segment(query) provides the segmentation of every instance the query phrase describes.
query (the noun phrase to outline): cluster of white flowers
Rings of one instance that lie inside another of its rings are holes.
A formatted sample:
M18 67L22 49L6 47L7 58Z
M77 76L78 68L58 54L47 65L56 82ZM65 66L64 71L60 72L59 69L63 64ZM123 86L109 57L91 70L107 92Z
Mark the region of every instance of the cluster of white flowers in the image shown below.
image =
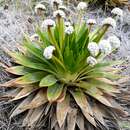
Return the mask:
M92 42L88 44L88 49L91 55L95 57L96 56L99 54L99 48L97 44L98 43Z
M77 10L85 10L87 8L87 4L84 2L80 2L77 7Z
M92 24L96 24L96 20L94 19L88 19L87 22L87 24L94 25Z
M44 49L43 56L47 59L51 59L53 55L53 53L55 49L55 47L51 45L49 46Z
M114 36L110 36L106 41L105 39L100 41L99 44L98 44L94 42L89 43L88 46L88 50L90 53L92 55L87 58L87 63L91 65L91 66L95 66L93 65L97 64L97 60L93 57L96 57L99 53L100 52L103 54L107 55L111 53L112 51L113 50L114 50L120 47L120 43L121 43L118 37Z
M90 55L87 59L87 63L91 66L93 66L97 64L97 60L95 58L91 56Z
M122 17L123 15L123 10L119 8L115 7L117 8L114 8L111 12L112 14L117 15Z
M114 28L116 28L116 22L113 18L109 17L105 19L104 19L102 23L102 25L109 25L113 27Z
M38 14L40 10L41 11L45 11L46 9L45 5L44 5L40 3L36 5L35 8L35 13Z
M30 36L30 40L33 42L35 42L39 41L39 37L38 34L32 34L34 35Z
M51 27L55 26L55 21L54 21L51 19L47 19L45 20L44 20L41 27L44 28Z
M59 16L63 18L65 18L65 14L64 11L60 10L57 10L53 12L53 16L55 17Z
M71 23L67 21L64 23L66 27L71 26Z
M61 6L60 4L59 9L64 11L67 10L66 6L62 5Z
M102 53L107 55L107 54L111 53L112 49L111 45L109 41L104 39L105 40L101 40L99 43L99 48Z
M73 33L74 31L74 30L73 26L69 26L65 28L65 33L69 35Z
M120 47L121 42L119 38L115 36L110 36L108 39L108 40L110 43L112 47L112 49L116 49Z
M62 5L63 1L61 0L51 0L51 4L54 5L54 4L58 5Z

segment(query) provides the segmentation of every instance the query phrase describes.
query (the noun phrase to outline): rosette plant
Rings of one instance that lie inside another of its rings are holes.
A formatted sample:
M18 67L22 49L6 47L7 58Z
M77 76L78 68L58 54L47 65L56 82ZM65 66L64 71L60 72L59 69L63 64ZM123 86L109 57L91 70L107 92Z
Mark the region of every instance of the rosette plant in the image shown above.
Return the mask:
M120 42L118 38L114 36L105 40L101 40L110 26L115 27L115 21L111 18L104 19L102 26L95 31L92 31L93 25L96 21L91 19L87 22L81 19L76 23L71 24L71 23L65 21L65 12L58 10L54 12L55 21L48 19L44 20L42 26L36 29L36 34L31 37L25 36L22 47L16 52L7 52L13 58L16 65L12 67L6 67L6 71L16 75L15 78L1 85L2 87L12 88L2 97L10 97L9 102L16 102L17 106L11 111L10 118L11 118L24 113L23 126L35 127L39 124L46 127L47 130L110 130L108 129L119 130L116 114L124 114L122 107L115 102L116 94L120 92L118 88L119 83L118 81L121 77L119 74L120 69L112 66L119 65L123 62L114 61L116 62L105 61L104 58L106 56L118 47L119 47ZM77 8L82 10L86 7L85 5L81 7L81 3Z

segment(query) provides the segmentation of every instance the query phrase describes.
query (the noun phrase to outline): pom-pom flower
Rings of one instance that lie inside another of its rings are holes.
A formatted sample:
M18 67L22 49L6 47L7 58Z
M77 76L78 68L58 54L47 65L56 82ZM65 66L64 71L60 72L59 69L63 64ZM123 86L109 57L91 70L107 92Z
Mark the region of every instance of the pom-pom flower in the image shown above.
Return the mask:
M69 35L73 33L74 31L74 30L73 26L69 26L65 28L65 33Z
M87 22L87 24L92 25L96 24L96 20L94 19L88 19Z
M115 36L110 36L108 39L108 40L110 43L112 47L112 49L116 49L120 47L121 42L119 38Z
M115 7L117 8L115 8L110 12L115 15L120 16L122 17L123 15L123 10L119 8Z
M62 5L60 5L59 8L59 10L63 10L63 11L67 10L66 6Z
M45 20L44 20L41 27L44 28L52 27L55 26L55 21L54 21L51 19L47 19Z
M113 18L109 17L105 19L104 19L102 23L102 25L109 25L113 27L114 28L116 28L116 22Z
M32 34L34 35L30 36L30 40L33 42L35 42L39 41L39 35L37 34Z
M96 56L99 54L99 48L97 44L98 43L92 42L88 44L88 49L91 55L95 57Z
M39 3L39 4L35 6L35 13L38 14L42 14L42 12L46 10L46 9L45 5Z
M66 20L65 25L66 27L71 26L71 23L67 21Z
M62 5L63 1L61 0L51 0L51 3L54 5Z
M91 56L90 55L87 59L87 63L91 66L93 66L97 64L97 60L95 58Z
M108 54L111 53L112 49L110 42L107 40L101 40L99 43L99 47L100 51L104 54Z
M84 2L80 2L77 7L78 10L85 10L87 8L87 4Z
M55 47L53 46L49 46L44 49L44 53L43 54L46 59L51 59L53 55L53 53L55 49Z
M64 11L60 10L56 10L58 11L54 11L53 16L55 17L59 16L60 17L65 18L65 14Z

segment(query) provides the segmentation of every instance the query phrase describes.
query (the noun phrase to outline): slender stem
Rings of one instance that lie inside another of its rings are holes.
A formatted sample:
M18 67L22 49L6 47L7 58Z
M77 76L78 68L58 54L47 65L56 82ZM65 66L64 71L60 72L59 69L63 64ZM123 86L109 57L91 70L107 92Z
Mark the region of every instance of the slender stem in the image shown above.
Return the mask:
M64 65L57 57L56 57L54 55L52 59L56 62L54 63L58 63L65 71L66 69Z
M60 58L63 62L63 59L62 54L58 45L53 35L50 27L48 27L48 32L51 42L56 48L58 52Z
M93 24L89 24L89 27L88 30L90 34Z
M95 40L93 41L98 43L102 38L107 31L110 26L111 25L104 25L103 27L98 30L97 35L98 36L94 39Z

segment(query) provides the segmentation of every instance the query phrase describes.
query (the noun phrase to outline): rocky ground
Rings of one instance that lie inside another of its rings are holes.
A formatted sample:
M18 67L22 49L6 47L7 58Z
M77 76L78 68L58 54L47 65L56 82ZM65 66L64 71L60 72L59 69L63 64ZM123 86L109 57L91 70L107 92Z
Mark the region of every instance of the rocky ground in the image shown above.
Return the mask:
M11 64L11 59L5 54L4 50L8 49L10 50L14 50L16 49L18 45L22 43L23 35L26 33L30 35L34 33L34 28L35 22L36 24L39 19L34 15L33 8L33 4L29 4L29 0L23 0L22 3L16 3L15 1L15 4L11 3L2 3L0 0L0 62L3 62L10 66L12 63ZM118 36L121 39L122 43L120 48L116 53L111 55L110 58L114 59L112 60L119 59L123 59L127 62L127 67L123 70L122 74L125 75L130 75L130 12L126 7L123 8L124 12L124 16L122 20L118 20L118 25L115 31L113 32L110 28L110 30L107 34L107 36L114 34ZM10 109L14 104L10 105L4 105L2 104L6 103L1 100L0 105L0 130L15 130L13 129L20 130L26 130L20 126L16 120L13 120L13 124L9 123L11 122L8 117L10 113L8 113ZM98 24L100 24L103 18L106 17L106 13L100 8L90 8L89 14L86 14L86 18L96 18L98 22ZM0 66L0 82L4 82L4 81L9 79L10 77L8 73L4 72L2 68ZM122 119L125 120L120 122L120 123L123 129L128 130L130 130L130 122L128 118L126 119ZM124 106L127 111L130 112L130 101L126 103L122 100L119 98L120 103ZM125 91L126 91L130 90L129 85L130 87L130 82L126 83L128 84L123 85L121 89ZM4 92L5 91L2 87L2 89L0 89L0 93ZM7 110L8 107L8 112Z

